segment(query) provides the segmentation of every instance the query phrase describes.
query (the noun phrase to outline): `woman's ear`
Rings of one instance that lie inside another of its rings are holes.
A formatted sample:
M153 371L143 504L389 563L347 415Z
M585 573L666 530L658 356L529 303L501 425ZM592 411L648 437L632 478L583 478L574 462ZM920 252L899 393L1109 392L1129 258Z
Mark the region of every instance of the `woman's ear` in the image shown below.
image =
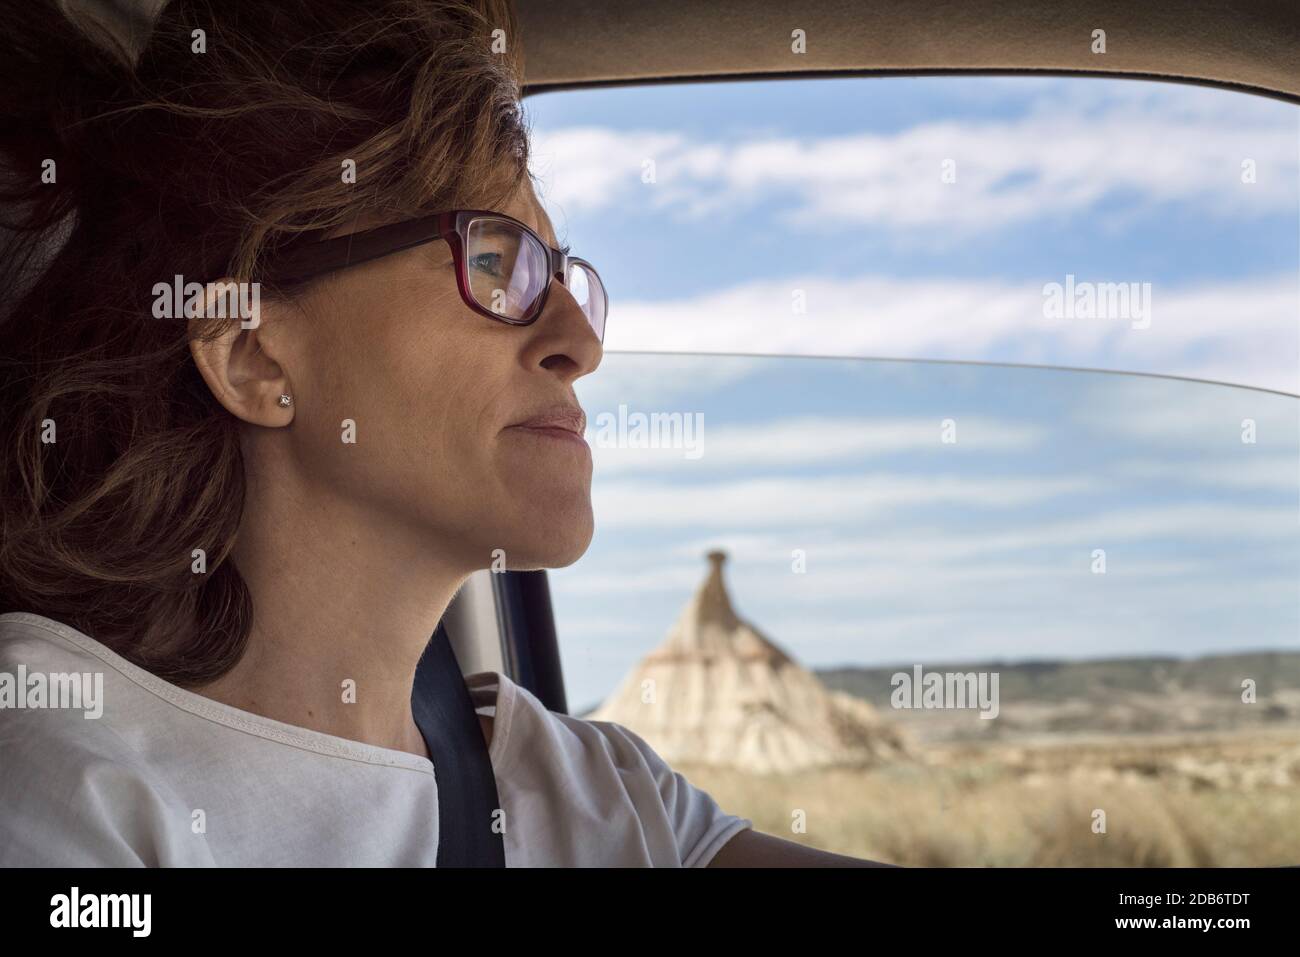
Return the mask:
M279 341L272 331L283 304L273 303L263 306L256 288L247 296L241 293L242 287L228 277L206 285L204 315L227 317L218 319L194 318L189 319L190 349L198 370L219 403L234 416L249 423L269 427L287 426L294 418L293 393L287 372L281 361ZM218 336L200 339L197 333L214 322L225 324Z

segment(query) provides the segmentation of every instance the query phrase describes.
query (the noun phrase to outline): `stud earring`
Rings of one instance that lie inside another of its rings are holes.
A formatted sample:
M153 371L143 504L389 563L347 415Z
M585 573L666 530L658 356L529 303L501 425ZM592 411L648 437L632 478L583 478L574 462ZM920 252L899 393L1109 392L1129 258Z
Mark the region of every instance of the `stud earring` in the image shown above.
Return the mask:
M282 407L287 407L291 405L292 401L291 397L287 394L281 394L279 398L279 405Z

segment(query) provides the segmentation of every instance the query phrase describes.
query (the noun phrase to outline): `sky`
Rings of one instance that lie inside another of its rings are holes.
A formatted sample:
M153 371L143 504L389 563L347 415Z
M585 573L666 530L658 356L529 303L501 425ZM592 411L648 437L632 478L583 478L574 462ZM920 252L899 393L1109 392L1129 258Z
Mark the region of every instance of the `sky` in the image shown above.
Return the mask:
M599 701L664 635L704 573L707 548L729 550L728 580L738 612L808 667L1222 652L1300 645L1300 107L1207 87L1113 79L949 76L693 84L544 94L527 98L539 192L562 240L599 269L612 298L602 367L576 383L593 442L596 537L583 559L549 575L571 707ZM626 413L677 413L701 431L676 435L676 448L636 448L638 436L594 431L623 405Z

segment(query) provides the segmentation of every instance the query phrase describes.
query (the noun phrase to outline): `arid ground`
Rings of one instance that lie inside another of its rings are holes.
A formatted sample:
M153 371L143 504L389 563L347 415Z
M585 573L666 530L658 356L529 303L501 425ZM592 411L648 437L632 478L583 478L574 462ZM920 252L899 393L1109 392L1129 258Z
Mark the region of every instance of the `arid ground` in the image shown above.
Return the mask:
M1009 741L925 743L916 761L870 770L831 770L780 777L757 777L717 768L678 766L678 771L711 794L725 810L753 819L757 829L838 853L913 866L1263 866L1300 864L1300 729L1255 728L1226 732L1096 735L1053 735ZM800 810L807 833L791 831ZM1105 833L1096 832L1097 810L1104 812Z

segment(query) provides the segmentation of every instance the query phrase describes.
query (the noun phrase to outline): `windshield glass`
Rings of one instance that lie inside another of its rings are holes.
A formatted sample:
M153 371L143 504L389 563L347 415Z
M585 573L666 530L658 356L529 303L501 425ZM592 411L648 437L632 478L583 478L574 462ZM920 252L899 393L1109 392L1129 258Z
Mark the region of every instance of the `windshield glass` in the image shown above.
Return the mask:
M602 271L612 296L604 363L577 385L595 458L596 539L579 563L550 575L569 700L577 713L627 724L727 807L766 830L837 852L907 864L1276 864L1300 862L1300 676L1300 235L1296 106L1204 87L1096 78L949 77L708 84L549 94L531 99L537 170L556 228ZM791 834L791 808L809 808L817 827Z

